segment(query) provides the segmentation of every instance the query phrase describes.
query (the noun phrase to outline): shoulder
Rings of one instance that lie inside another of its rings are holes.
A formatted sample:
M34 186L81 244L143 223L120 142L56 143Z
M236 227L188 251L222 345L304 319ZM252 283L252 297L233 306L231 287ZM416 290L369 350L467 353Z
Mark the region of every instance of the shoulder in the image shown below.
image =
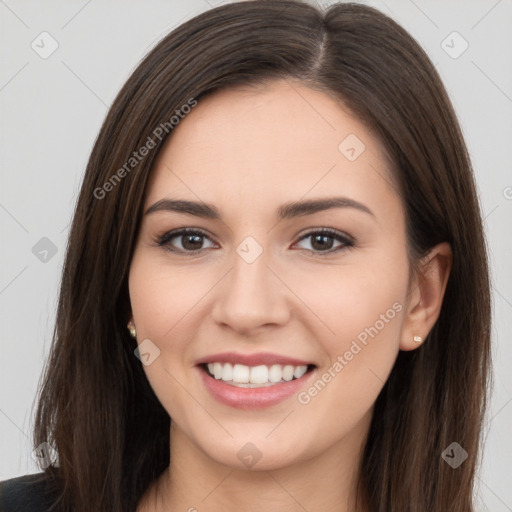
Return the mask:
M0 482L0 510L3 512L47 512L54 501L56 496L54 487L50 489L45 473L41 472L34 474L26 475L6 480Z

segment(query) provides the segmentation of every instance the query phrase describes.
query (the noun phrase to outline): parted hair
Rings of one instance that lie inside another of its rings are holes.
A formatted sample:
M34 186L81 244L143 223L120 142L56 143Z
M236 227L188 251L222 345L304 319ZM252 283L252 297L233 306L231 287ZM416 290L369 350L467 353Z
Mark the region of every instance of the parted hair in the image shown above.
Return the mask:
M56 510L134 512L143 493L169 464L169 435L171 419L156 397L134 352L136 345L125 327L130 315L128 274L140 223L146 186L157 156L173 130L166 130L158 140L153 131L193 98L197 102L214 91L231 86L264 84L276 79L292 79L336 97L379 138L390 160L405 212L409 253L412 265L438 243L450 242L454 258L439 318L423 344L414 351L400 352L388 379L378 396L359 471L358 502L362 509L375 512L474 512L474 484L481 453L483 422L490 386L490 291L486 247L471 163L454 110L436 69L418 43L392 19L374 8L352 3L334 4L324 10L300 0L258 0L232 3L213 8L181 24L159 42L138 65L112 103L92 150L74 212L62 275L56 322L50 353L40 380L34 419L34 445L48 442L58 452L58 463L43 470L48 481L57 491ZM124 166L134 152L149 140L154 139L155 147L104 194L97 193ZM467 451L468 459L455 470L440 455L454 441Z

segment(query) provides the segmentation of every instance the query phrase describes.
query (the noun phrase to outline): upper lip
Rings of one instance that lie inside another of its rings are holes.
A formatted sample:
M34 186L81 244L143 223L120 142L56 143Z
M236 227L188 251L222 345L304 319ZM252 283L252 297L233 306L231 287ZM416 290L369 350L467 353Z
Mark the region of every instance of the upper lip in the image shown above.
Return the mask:
M217 362L223 363L240 364L247 366L252 366L265 365L270 366L276 364L285 365L300 366L313 364L314 363L283 355L264 352L249 354L244 354L232 352L226 352L222 353L212 354L201 358L195 363L198 365Z

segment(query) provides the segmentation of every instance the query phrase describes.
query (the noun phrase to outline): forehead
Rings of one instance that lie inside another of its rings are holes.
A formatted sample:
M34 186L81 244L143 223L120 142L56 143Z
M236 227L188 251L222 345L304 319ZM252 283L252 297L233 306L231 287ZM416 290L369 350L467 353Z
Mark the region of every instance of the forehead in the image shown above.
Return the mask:
M220 90L200 100L197 106L180 123L173 132L166 149L168 155L175 156L180 146L186 145L189 149L201 147L201 151L187 157L208 159L212 157L233 159L258 163L272 155L276 160L283 157L294 160L306 159L318 164L339 153L339 143L350 133L357 135L368 147L377 145L362 122L348 113L341 102L322 92L311 89L296 81L280 80L257 86L239 86Z
M218 91L200 100L195 108L180 121L163 148L153 171L147 191L147 202L157 200L167 193L215 202L227 197L244 201L297 199L307 194L318 196L336 192L364 196L363 188L390 188L391 178L387 159L379 141L360 120L350 114L340 101L331 96L295 81L279 80L255 87L234 87ZM386 190L387 195L392 194L394 190Z

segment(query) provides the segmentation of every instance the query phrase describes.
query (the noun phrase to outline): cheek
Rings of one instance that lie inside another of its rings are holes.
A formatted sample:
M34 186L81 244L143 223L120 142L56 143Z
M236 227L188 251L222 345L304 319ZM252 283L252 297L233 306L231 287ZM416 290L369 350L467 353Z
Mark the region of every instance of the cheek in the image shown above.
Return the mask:
M171 334L180 328L182 320L186 318L200 302L201 298L213 284L208 285L208 276L202 276L188 269L182 269L159 263L158 261L136 254L133 259L130 271L129 283L130 301L139 338L148 337L160 343L169 338L174 338L178 343L181 338Z
M293 283L293 290L304 304L303 311L310 310L311 326L315 332L315 336L332 359L348 350L354 340L358 340L362 345L374 338L387 341L376 345L375 350L397 350L404 306L408 283L408 264L406 255L398 252L386 259L382 254L375 256L370 254L363 257L355 256L349 263L341 265L318 265L314 268L293 270L286 278L287 282ZM292 272L297 272L294 278Z
M376 261L370 266L348 266L330 274L330 280L316 281L315 293L311 297L312 308L317 308L329 330L321 325L316 328L317 338L329 360L319 371L318 379L298 396L298 401L304 409L304 419L311 429L318 428L318 422L321 417L325 428L325 443L334 442L337 437L345 434L368 414L388 378L398 354L401 329L405 311L404 303L407 291L407 275L408 263L405 255L396 254L395 259ZM324 297L323 308L320 308L320 296ZM324 286L319 286L318 282L324 282Z
M129 285L130 300L140 350L148 338L151 342L150 346L157 357L143 367L151 386L166 409L170 413L169 404L165 403L166 397L175 396L179 391L176 380L172 378L173 374L180 379L176 372L182 373L187 342L187 337L183 331L189 318L186 313L193 307L188 302L197 301L197 294L185 283L182 275L174 270L171 272L143 254L136 251L130 268Z
M177 419L186 426L188 416L187 409L190 405L190 397L184 389L189 387L187 380L190 358L187 359L187 350L192 332L197 324L196 311L200 298L207 290L206 285L201 285L201 279L190 278L190 271L186 273L175 267L171 269L168 265L162 265L141 252L136 251L130 268L129 283L130 300L139 344L148 338L158 347L159 355L149 365L143 365L143 369L150 384L162 405L173 419Z
M372 339L379 340L372 349L376 351L397 350L399 343L399 334L402 320L403 302L405 283L398 282L388 273L368 272L363 276L349 276L340 283L340 289L331 297L330 305L329 318L337 340L330 343L330 352L336 350L338 354L345 352L356 342L363 347L369 346Z
M180 404L189 402L189 398L183 390L183 385L187 386L191 380L190 370L194 364L194 340L200 336L198 332L202 327L202 322L209 312L205 310L206 298L220 277L210 269L195 267L194 269L169 265L164 258L149 257L144 251L136 252L130 268L129 287L131 306L139 344L147 338L158 347L159 354L152 364L143 367L152 387L169 413L173 412ZM177 397L183 397L182 402Z

